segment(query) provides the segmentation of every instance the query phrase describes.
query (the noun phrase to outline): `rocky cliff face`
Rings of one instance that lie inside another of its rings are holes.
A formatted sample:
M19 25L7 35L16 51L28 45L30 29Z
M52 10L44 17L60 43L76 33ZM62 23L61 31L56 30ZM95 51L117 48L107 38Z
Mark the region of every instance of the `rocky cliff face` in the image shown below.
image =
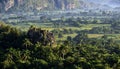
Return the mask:
M59 9L63 10L68 9L73 9L78 7L78 4L77 4L79 0L1 0L0 3L0 10L8 11L9 9L14 8L14 10L17 9L32 10L40 10L47 9L49 10L52 9L50 10L55 9Z
M31 11L38 10L36 11L43 10L64 10L68 9L83 8L97 8L101 7L101 5L116 6L116 5L120 4L120 1L118 0L0 0L0 12L3 11L21 11L19 10L24 11ZM112 4L113 3L115 4ZM105 6L102 6L103 7Z
M12 8L14 7L18 7L18 5L22 5L22 4L24 0L0 0L0 11L7 11Z

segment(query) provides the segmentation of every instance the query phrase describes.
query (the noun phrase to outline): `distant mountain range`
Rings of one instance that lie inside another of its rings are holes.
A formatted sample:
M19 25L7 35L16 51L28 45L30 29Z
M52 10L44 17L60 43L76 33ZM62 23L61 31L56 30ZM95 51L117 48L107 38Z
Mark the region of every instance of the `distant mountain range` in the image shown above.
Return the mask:
M120 0L0 0L0 12L9 11L33 11L37 10L35 11L46 10L68 10L75 9L84 8L82 9L87 8L97 8L104 9L111 8L120 7Z

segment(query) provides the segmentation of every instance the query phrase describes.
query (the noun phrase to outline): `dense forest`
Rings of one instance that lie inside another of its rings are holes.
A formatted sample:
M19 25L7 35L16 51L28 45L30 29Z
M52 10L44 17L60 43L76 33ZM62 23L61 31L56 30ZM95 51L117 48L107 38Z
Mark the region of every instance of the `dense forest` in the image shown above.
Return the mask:
M120 69L120 43L118 42L117 42L111 38L109 38L105 35L98 39L99 38L88 38L88 37L87 33L83 31L79 31L79 35L78 33L74 38L72 38L70 36L65 40L61 42L57 42L55 39L54 34L53 36L54 31L41 30L43 29L41 28L37 28L33 26L32 26L27 30L29 31L22 31L14 27L7 25L3 23L0 23L0 65L1 69L43 69ZM60 37L61 37L60 33L59 36Z

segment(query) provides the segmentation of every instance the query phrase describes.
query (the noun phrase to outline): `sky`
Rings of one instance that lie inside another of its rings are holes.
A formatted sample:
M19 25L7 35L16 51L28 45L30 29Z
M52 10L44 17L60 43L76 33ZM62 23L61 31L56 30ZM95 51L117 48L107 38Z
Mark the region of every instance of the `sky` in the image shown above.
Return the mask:
M100 4L105 5L107 5L114 8L115 7L120 7L120 0L85 0L88 1Z

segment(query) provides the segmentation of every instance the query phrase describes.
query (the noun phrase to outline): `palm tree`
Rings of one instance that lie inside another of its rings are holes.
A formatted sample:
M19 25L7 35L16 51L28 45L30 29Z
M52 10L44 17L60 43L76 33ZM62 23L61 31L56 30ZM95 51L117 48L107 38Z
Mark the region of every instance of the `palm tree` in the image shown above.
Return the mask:
M29 39L25 38L23 45L24 47L25 45L26 49L31 46L33 45L30 41Z
M59 49L59 52L62 58L64 59L64 57L69 51L69 50L68 46L66 46L62 45Z

